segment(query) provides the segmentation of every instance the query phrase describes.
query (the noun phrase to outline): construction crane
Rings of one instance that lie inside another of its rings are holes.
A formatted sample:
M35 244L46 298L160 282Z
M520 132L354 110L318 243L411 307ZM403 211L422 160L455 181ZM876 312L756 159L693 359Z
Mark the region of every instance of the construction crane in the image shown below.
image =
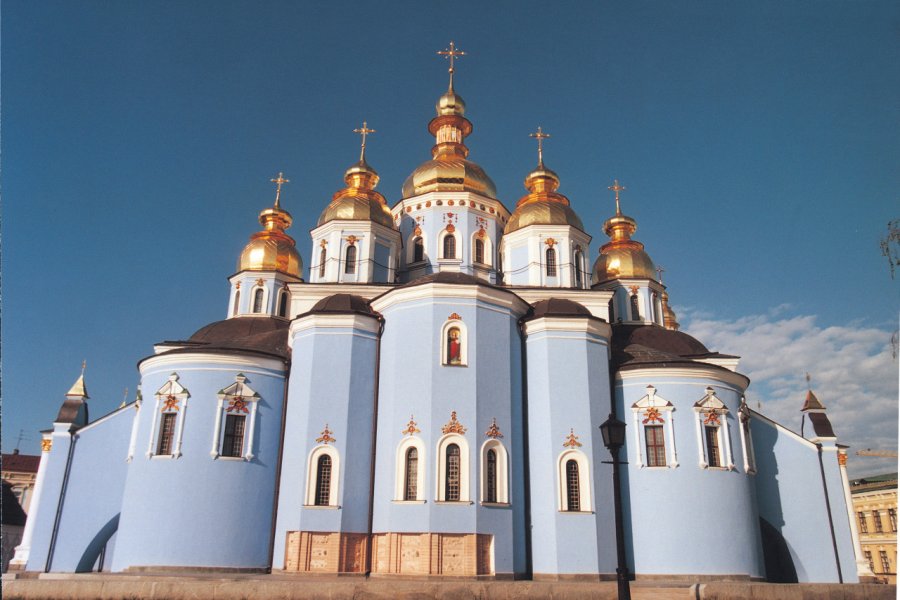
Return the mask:
M894 458L898 457L898 451L877 450L867 449L865 450L861 450L856 452L857 457L858 456L890 457Z

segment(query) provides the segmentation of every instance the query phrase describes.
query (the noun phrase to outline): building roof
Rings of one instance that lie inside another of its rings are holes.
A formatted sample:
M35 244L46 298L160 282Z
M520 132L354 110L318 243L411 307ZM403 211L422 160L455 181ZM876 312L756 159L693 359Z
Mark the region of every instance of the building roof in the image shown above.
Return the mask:
M817 409L824 410L825 408L812 391L813 390L808 390L803 406L801 410L805 411Z
M29 473L37 473L38 468L40 461L40 455L33 455L21 454L15 452L10 454L4 453L0 456L0 461L2 461L2 470L7 471Z
M592 317L592 313L584 306L574 301L561 298L551 298L535 303L528 320L551 316L558 317Z
M287 345L289 322L284 319L265 316L254 317L237 317L208 324L197 331L187 341L172 341L163 343L181 346L164 353L209 352L227 353L240 352L258 353L277 356L286 359L291 355Z
M343 293L339 293L324 297L320 300L310 309L310 313L365 314L366 315L377 316L377 314L370 306L368 301L364 298L357 295Z
M4 480L2 483L2 517L1 521L3 526L24 526L26 521L26 515L18 501L9 483Z

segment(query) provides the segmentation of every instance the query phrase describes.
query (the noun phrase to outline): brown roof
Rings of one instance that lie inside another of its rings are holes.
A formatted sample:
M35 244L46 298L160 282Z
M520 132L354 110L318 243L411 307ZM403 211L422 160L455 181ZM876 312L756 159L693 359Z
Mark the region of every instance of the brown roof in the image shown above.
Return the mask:
M237 317L215 322L205 326L197 331L187 341L173 341L164 343L182 346L164 353L210 352L221 353L249 352L257 354L272 355L282 358L289 358L290 354L287 344L289 321L280 318L260 316L261 317Z
M8 471L30 473L37 473L40 460L40 455L30 455L15 453L10 454L4 453L0 457L2 461L2 471Z
M807 415L812 424L815 434L819 437L836 437L830 421L825 413L810 413Z
M813 390L808 390L805 400L804 404L801 410L805 411L813 409L825 409L824 405L821 403L812 391Z
M527 318L528 320L551 316L560 317L592 317L591 312L584 306L576 302L567 299L557 298L550 298L536 302Z
M361 296L343 293L339 293L325 297L320 300L310 309L309 313L329 313L377 315L371 308L367 300Z

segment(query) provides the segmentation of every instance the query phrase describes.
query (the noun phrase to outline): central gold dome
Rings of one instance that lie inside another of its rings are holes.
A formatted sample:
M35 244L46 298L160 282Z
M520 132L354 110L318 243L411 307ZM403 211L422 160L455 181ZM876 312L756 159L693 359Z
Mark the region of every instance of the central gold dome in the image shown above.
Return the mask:
M476 193L493 199L497 196L495 184L479 165L467 159L468 149L464 143L465 137L472 133L472 124L464 116L466 106L463 98L454 91L452 87L439 98L436 107L437 116L429 124L428 129L435 137L436 143L432 150L433 158L417 167L405 181L402 187L402 197L407 198L434 191L463 191Z

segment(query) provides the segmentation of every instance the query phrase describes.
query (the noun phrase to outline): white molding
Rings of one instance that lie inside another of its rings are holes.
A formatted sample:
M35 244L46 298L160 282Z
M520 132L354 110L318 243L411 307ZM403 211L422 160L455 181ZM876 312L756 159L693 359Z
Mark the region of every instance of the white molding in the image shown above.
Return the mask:
M291 322L288 339L290 347L293 337L302 331L315 328L320 329L355 329L370 333L377 334L380 328L379 320L376 315L350 314L312 313ZM326 331L322 331L321 333L333 333Z
M675 442L674 421L675 407L671 402L656 394L656 388L649 384L646 388L648 392L631 406L633 414L633 421L638 462L639 468L655 469L660 468L675 468L679 466ZM665 459L665 465L650 467L647 463L644 451L646 440L646 430L641 418L642 412L650 408L655 408L662 413L666 414L668 418L663 418L666 438L668 448Z
M136 451L136 447L139 424L141 404L142 404L140 400L134 402L135 413L133 416L132 426L130 435L128 451L126 461L128 463L132 462Z
M441 326L439 339L440 347L439 355L440 359L440 366L447 366L451 367L464 366L468 366L468 332L467 327L462 320L448 320ZM449 360L447 344L447 337L451 328L459 329L460 336L460 363L457 365L450 364Z
M497 305L510 310L518 316L524 315L531 306L512 291L506 289L473 284L469 285L461 285L438 283L426 283L421 285L405 286L395 288L373 299L370 304L374 310L383 313L386 309L398 304L423 299L450 298L459 299L471 299Z
M612 334L610 325L585 316L575 316L571 317L543 317L530 320L525 323L525 331L527 336L550 331L564 331L589 334L603 338L607 345Z
M340 457L337 449L333 446L321 444L314 447L310 452L308 456L307 469L307 480L304 509L313 507L320 508L328 507L339 508L338 494L339 490L340 464ZM332 461L331 474L329 490L329 504L324 506L322 505L316 505L315 499L317 479L317 464L318 458L322 455L327 455L331 457Z
M594 511L591 502L590 486L592 479L590 472L590 464L587 456L583 451L572 448L568 448L559 454L557 462L558 511L566 513L589 513ZM569 459L574 459L578 465L579 485L579 511L568 511L567 492L568 492L565 466Z
M511 214L501 201L474 192L464 191L430 191L417 195L402 199L391 207L391 213L395 220L398 213L402 216L429 211L442 210L449 208L472 210L471 214L495 220L501 232L506 224L501 222L500 218L507 222ZM495 210L494 214L467 206L459 207L457 203L451 208L445 203L453 199L455 203L462 199L468 202L473 201ZM432 201L432 206L416 210L417 205L426 203ZM439 206L435 205L438 200L442 201L445 205ZM407 207L413 208L411 212L406 212Z
M460 502L470 503L470 495L469 482L470 478L469 465L469 448L465 437L459 434L452 433L443 435L438 441L436 448L437 452L437 475L435 484L435 501L455 503ZM445 492L446 468L446 447L451 444L457 444L460 449L460 496L458 501L447 501Z
M156 355L143 359L139 364L139 370L142 376L145 377L159 370L169 371L174 366L180 371L219 370L207 368L193 367L185 367L183 363L200 362L222 366L222 370L229 370L236 369L247 373L253 367L280 372L281 374L262 372L255 373L275 377L284 378L285 368L285 363L283 359L265 357L243 353L238 356L231 354L207 353L199 350L195 352L185 352L181 353ZM239 349L235 349L234 353L241 353Z
M214 460L220 456L221 445L220 441L221 423L224 410L224 395L220 394L217 400L216 412L214 426L214 430L212 440L212 445L210 455Z
M656 380L663 377L684 378L705 378L714 380L720 383L724 383L734 386L737 391L741 393L745 392L749 384L749 378L739 373L698 366L689 368L673 367L663 367L648 365L637 369L617 370L615 374L616 380L624 382L629 379L648 378L651 374ZM697 385L696 381L690 385Z

